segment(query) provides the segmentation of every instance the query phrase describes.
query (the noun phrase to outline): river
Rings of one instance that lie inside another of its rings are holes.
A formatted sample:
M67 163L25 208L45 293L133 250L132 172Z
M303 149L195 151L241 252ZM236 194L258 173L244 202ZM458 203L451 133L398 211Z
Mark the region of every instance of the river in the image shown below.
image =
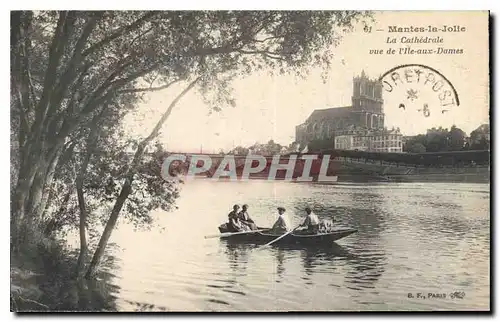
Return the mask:
M182 311L286 311L309 310L333 311L412 310L488 310L490 306L490 193L488 184L410 183L347 184L325 185L263 181L241 182L214 182L206 180L197 180L184 184L176 211L155 214L164 230L134 231L129 225L120 225L110 239L121 247L115 254L118 259L114 282L119 288L116 294L120 310L136 310L139 306L153 310ZM205 235L218 233L217 226L225 221L234 203L249 205L249 213L260 226L272 225L276 217L275 206L284 205L293 227L302 221L304 206L310 205L320 218L334 218L337 226L357 228L358 232L338 241L330 247L310 248L276 246L257 251L254 246L228 243L217 238L205 239ZM428 293L446 294L446 298L428 298ZM452 292L462 292L463 298L449 298ZM423 293L427 298L417 298L417 293Z

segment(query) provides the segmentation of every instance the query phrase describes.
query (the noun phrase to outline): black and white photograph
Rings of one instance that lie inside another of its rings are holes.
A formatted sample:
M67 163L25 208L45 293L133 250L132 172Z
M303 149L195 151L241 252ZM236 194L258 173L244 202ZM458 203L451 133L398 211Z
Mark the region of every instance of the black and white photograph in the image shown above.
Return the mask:
M490 130L490 11L222 10L104 10L12 10L10 14L10 312L384 312L491 311Z

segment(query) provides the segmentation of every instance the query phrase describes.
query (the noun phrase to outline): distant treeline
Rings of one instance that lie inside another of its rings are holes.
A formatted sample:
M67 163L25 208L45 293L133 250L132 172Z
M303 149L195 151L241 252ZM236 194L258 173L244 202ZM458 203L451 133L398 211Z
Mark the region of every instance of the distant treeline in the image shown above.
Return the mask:
M454 125L449 130L441 127L429 129L426 134L422 134L412 137L406 141L402 148L404 152L418 153L431 152L461 151L474 150L487 150L490 148L489 133L489 125L485 124L472 131L468 139L464 131Z
M485 124L480 126L475 130L471 132L469 138L464 131L454 125L449 129L440 127L430 129L424 134L420 134L406 139L403 145L403 152L413 153L438 152L465 151L471 151L486 150L490 149L489 130L489 125ZM320 139L309 142L307 146L309 152L317 152L327 150L331 150L334 148L333 139Z
M365 151L343 150L330 150L332 151L323 150L322 153L338 157L345 157L381 161L402 164L429 166L454 166L477 165L489 165L490 159L490 150L484 150L453 151L443 152L409 153L370 152Z

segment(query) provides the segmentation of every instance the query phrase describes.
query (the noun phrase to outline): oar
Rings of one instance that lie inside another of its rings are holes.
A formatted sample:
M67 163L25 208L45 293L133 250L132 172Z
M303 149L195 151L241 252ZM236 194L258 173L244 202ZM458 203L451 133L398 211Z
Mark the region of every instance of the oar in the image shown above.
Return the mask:
M231 232L218 234L210 235L205 236L205 239L212 238L220 237L224 237L236 235L249 233L260 232L267 230L269 229L263 229L261 230L253 230L238 232Z
M258 248L258 249L262 249L281 239L286 236L292 233L298 228L302 225L300 225L298 226L284 234L268 243Z

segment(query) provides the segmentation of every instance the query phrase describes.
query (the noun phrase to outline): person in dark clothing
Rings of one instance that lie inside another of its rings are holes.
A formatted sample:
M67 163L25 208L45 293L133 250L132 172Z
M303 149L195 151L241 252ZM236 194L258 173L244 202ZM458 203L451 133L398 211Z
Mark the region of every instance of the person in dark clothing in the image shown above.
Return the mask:
M246 227L243 227L242 223L239 218L238 211L240 207L238 206L240 205L234 205L232 210L228 215L228 226L232 232L237 232L244 231Z

